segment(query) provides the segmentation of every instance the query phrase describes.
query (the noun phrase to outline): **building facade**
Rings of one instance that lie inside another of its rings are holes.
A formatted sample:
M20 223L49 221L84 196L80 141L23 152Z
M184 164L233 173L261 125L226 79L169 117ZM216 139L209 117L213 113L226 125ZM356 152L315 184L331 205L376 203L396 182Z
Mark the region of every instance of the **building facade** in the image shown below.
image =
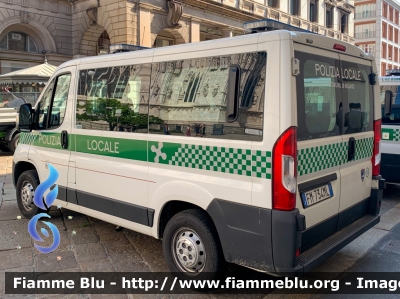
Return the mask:
M273 19L348 42L353 42L353 22L354 10L353 1L317 0L193 0L71 0L0 0L0 74L40 64L47 60L49 64L58 65L72 58L97 55L108 52L110 44L129 44L147 47L157 47L208 40L244 34L243 23L267 18Z
M377 67L381 76L385 75L387 69L400 69L400 59L399 55L400 45L400 17L400 4L393 0L374 0L370 1L360 0L356 0L354 4L356 9L354 22L355 26L355 31L356 45L365 51L374 55L376 59Z

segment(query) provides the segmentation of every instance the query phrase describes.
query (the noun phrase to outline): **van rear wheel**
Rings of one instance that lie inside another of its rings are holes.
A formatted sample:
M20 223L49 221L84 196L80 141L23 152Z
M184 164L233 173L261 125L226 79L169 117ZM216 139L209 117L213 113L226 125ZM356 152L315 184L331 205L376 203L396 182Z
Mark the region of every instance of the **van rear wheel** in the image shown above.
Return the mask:
M20 211L25 217L30 218L43 211L35 205L33 200L35 191L40 183L38 175L35 170L29 170L22 173L18 179L16 187L16 194L18 206Z
M166 262L171 272L181 273L183 277L190 278L212 279L217 278L222 271L225 263L215 227L207 214L199 210L192 209L183 211L177 214L170 219L166 226L163 237L163 249Z

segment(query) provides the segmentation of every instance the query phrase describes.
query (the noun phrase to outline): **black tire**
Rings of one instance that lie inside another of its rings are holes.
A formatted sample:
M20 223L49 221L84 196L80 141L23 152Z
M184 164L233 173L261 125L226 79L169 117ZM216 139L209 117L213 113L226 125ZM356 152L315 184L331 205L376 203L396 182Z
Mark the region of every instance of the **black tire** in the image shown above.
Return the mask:
M18 206L20 211L25 217L30 218L44 211L39 208L33 203L33 198L34 192L40 183L38 175L36 170L29 170L22 173L18 179L16 187L16 194ZM31 198L31 203L28 202L29 198Z
M3 144L0 144L0 151L3 152L8 152L6 153L10 152L10 149L8 148L9 147Z
M178 274L181 278L192 279L217 279L223 272L225 263L217 232L209 216L205 212L194 209L189 209L181 212L173 216L167 224L163 236L163 247L164 257L171 272ZM188 262L192 263L197 262L193 266L198 268L193 268L187 270L189 266L183 265L184 261L179 260L190 257L192 252L195 254L192 256L193 260ZM175 247L183 246L184 242L186 247L182 248L178 250ZM189 252L192 243L196 248ZM186 250L183 254L179 254L182 249ZM202 269L200 263L204 264ZM192 237L190 234L192 231Z
M8 147L12 153L14 153L16 149L19 142L20 137L20 133L16 133L9 142L8 145Z

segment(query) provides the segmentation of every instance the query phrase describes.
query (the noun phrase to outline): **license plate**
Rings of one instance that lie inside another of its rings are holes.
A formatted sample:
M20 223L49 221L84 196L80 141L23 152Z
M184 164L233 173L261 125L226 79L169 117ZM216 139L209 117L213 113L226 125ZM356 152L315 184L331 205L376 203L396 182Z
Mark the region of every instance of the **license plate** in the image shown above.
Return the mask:
M314 189L304 192L301 193L301 196L304 208L306 208L319 202L329 198L333 197L333 192L332 187L330 183L326 184L328 185L324 185L315 189Z

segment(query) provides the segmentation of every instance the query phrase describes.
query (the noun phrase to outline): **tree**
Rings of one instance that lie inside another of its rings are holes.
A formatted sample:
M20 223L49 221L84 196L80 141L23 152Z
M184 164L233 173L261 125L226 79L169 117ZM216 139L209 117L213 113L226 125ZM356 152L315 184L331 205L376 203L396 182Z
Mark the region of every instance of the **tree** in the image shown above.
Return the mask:
M77 115L77 120L84 121L104 121L108 123L110 131L114 130L118 123L124 126L129 126L137 128L147 128L148 124L161 124L164 122L160 118L152 116L148 117L148 115L146 114L137 113L131 110L132 105L121 103L118 99L114 99L96 98L98 99L86 101L84 105L78 105L78 108L84 109L84 113ZM119 116L115 116L117 108L121 110L121 114Z

